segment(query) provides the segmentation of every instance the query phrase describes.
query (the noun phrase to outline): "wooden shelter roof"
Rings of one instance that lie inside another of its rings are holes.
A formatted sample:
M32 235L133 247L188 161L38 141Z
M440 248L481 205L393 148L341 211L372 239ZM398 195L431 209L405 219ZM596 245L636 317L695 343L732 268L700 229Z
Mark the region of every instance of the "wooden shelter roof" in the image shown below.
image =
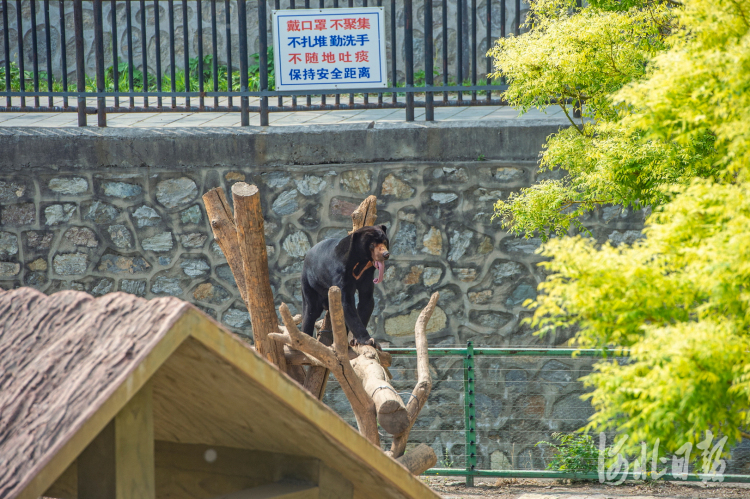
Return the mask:
M331 410L251 349L248 345L188 303L175 298L160 298L148 301L125 293L112 293L96 299L83 292L65 291L47 296L29 287L0 292L0 498L38 498L70 467L85 448L148 382L153 390L153 431L155 441L208 445L294 455L318 459L353 483L355 498L407 498L438 497L408 471L373 445Z

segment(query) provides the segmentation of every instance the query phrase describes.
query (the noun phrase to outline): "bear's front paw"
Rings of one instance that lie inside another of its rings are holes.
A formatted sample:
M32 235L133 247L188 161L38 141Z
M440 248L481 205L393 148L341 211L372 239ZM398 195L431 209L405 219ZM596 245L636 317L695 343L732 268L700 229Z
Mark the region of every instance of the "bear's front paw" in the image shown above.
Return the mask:
M377 349L381 351L382 351L382 347L371 337L368 337L368 339L364 341L357 340L356 338L351 338L353 339L349 342L352 347L360 345L367 345L372 346Z

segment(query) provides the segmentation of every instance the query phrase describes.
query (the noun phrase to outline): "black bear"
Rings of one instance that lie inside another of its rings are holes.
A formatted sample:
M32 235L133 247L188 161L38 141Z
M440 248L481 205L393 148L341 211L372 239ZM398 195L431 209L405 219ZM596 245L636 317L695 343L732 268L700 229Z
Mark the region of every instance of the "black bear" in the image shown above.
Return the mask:
M312 336L315 324L324 309L328 311L328 291L331 286L338 286L342 293L342 303L346 325L353 335L353 343L376 345L366 329L374 307L374 286L383 280L385 268L384 262L389 258L389 242L384 225L363 227L340 240L328 239L316 244L305 256L301 277L303 304L302 331ZM359 303L355 306L355 292L359 293ZM376 269L379 275L373 278Z

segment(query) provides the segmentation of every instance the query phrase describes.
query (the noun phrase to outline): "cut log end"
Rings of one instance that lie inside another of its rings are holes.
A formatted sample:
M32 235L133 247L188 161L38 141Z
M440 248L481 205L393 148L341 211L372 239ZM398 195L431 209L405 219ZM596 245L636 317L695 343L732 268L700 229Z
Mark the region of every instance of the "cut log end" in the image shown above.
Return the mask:
M433 449L424 443L419 445L408 453L397 459L397 461L409 470L414 475L418 475L433 467L437 462L437 457Z
M406 431L410 427L410 422L407 411L403 406L391 412L384 412L381 410L385 407L391 407L390 403L385 403L378 408L377 419L381 427L387 432L392 435L398 435Z
M248 184L244 182L236 182L232 187L232 194L235 196L243 196L243 197L256 195L259 191L257 186L252 184Z

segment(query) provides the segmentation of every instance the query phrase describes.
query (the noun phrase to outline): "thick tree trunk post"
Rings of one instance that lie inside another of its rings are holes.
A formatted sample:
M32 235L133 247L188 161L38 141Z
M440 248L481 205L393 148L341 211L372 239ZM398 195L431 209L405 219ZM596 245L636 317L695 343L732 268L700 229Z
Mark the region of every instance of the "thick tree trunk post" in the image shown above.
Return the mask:
M228 263L234 277L242 299L247 305L246 286L243 261L238 241L234 218L223 189L219 187L211 190L204 194L202 198L208 216L215 240L219 245Z
M314 396L321 400L324 396L330 371L330 370L325 367L321 367L311 366L308 371L307 375L304 382L304 387ZM331 343L327 342L328 338L321 338L321 331L332 331L330 316L326 311L324 322L322 327L318 333L318 340L323 342L328 347Z
M431 297L429 302L420 314L415 327L415 344L417 352L417 367L418 381L413 391L406 408L409 420L409 424L404 432L394 437L392 442L391 453L392 457L398 458L404 455L409 433L421 410L426 402L432 387L432 382L429 370L428 344L425 331L438 300L440 294L436 291Z
M253 334L257 351L277 366L283 372L287 372L283 346L270 339L267 335L278 332L278 322L270 282L267 254L264 233L264 223L258 187L239 181L232 186L233 199L235 210L235 225L237 229L237 238L244 265L245 281L248 309L250 313Z
M397 461L409 470L414 475L418 475L433 467L437 462L437 458L433 449L426 444L422 443L412 450L409 453L398 458Z
M365 226L373 226L377 218L377 208L376 206L377 200L376 196L372 195L367 197L351 215L353 224L353 228L350 233L359 229Z
M354 347L359 355L350 362L355 372L362 381L363 386L375 403L378 423L391 435L398 435L404 432L410 425L408 413L401 397L390 384L388 375L380 363L376 349L368 345Z

